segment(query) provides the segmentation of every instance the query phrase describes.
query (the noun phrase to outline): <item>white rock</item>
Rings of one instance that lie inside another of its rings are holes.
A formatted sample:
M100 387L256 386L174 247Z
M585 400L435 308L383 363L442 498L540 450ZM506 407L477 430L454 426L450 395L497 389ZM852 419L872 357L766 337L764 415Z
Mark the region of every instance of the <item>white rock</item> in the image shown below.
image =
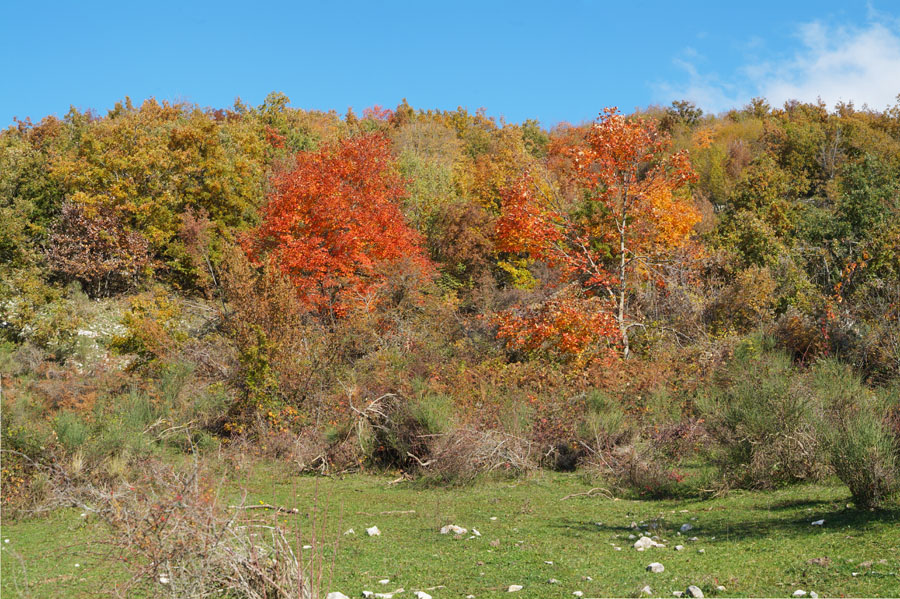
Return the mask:
M440 530L440 534L447 534L451 533L459 535L465 534L468 530L456 525L444 525Z
M74 566L75 568L79 568L80 566L80 564L79 563L75 563Z
M302 549L307 550L309 550L313 548L312 545L304 545L302 548Z
M548 581L549 584L559 584L559 582L558 580L554 578L550 578Z
M547 565L553 565L553 561L545 561L543 562Z
M673 548L677 551L682 551L684 548L684 546L682 545L677 545Z
M167 575L161 574L160 574L158 578L159 583L162 584L169 584L170 580Z
M377 581L379 583L377 584L385 585L390 583L390 580L388 579L381 579Z
M507 592L515 592L519 591L523 589L523 585L510 585L507 590Z
M477 529L473 528L472 531L473 535L480 538L481 534Z
M650 548L657 547L665 547L652 539L643 535L641 538L637 540L634 544L634 548L639 551L643 551Z
M353 528L351 528L349 529L343 533L344 536L353 535L355 534L355 532Z
M698 549L698 553L703 554L705 553L705 549Z
M366 531L367 535L371 537L376 536L381 536L381 532L376 525L372 527L366 529Z
M416 591L414 595L416 599L432 599L431 595L423 591Z
M673 591L673 593L672 593L674 597L678 597L679 598L683 596L684 592L682 591Z
M798 589L792 593L792 597L798 598L805 597L807 594L806 590Z
M614 546L614 550L619 551L623 550L622 549L622 548L618 546Z
M646 568L647 571L654 573L662 573L665 568L661 563L657 562L651 562Z
M326 599L348 599L350 598L340 592L334 591L336 592L331 592L327 594Z
M644 586L641 590L641 594L652 595L652 589L647 585L648 586Z
M471 595L471 594L466 596L466 599L476 599L475 595Z
M703 599L704 595L701 589L694 585L690 585L685 591L684 595L697 599Z
M581 591L575 591L571 594L574 596L579 598L584 596L584 593Z
M362 591L362 596L366 599L371 599L374 597L375 593L371 591L365 590Z
M692 542L696 542L699 541L699 538L695 536L688 539L688 540Z
M726 591L726 588L722 585L718 585L716 588L717 591L722 592Z
M819 596L818 595L815 591L810 591L809 595L811 599L818 599Z
M628 538L629 540L633 540L637 539L636 535L632 534L629 534Z
M821 519L811 522L812 527L813 526L823 526L825 521L824 519Z
M692 525L688 523L684 523L680 528L680 532L685 533L693 529Z
M490 516L489 520L494 521L498 520L497 519L497 517L495 516L491 517Z

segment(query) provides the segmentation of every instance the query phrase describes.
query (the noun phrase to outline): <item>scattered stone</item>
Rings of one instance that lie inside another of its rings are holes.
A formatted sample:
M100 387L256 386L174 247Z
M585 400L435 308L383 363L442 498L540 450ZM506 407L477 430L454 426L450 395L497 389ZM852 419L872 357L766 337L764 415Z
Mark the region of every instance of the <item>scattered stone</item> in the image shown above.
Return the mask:
M499 547L500 545L500 541L499 539L495 539L489 542L489 544L493 547Z
M353 535L355 534L355 532L353 528L351 528L349 529L343 533L344 536Z
M416 591L414 595L416 599L432 599L431 595L423 591Z
M161 574L160 574L158 578L159 583L162 584L169 584L170 580L167 575Z
M622 548L618 546L614 546L614 550L619 551L623 550L622 549Z
M722 585L718 585L716 588L717 591L722 592L726 591L726 588Z
M507 590L507 592L515 592L519 591L523 589L523 585L510 585Z
M689 597L696 599L703 599L704 595L701 589L695 585L689 585L683 594Z
M348 599L350 598L340 592L331 592L327 594L326 599Z
M466 599L476 599L475 595L471 595L471 594L466 596Z
M313 548L312 545L305 545L301 547L303 548L301 549L305 550L309 550Z
M652 595L652 589L647 585L648 586L644 586L641 590L641 594L650 595Z
M553 565L553 561L545 561L543 562L547 565Z
M853 572L852 571L851 576L856 577L858 576L858 572Z
M367 535L371 537L376 536L381 536L381 532L376 525L372 527L366 529L366 531Z
M660 548L664 548L664 545L662 545L650 538L645 536L644 535L634 543L634 548L639 551L643 551L647 549L655 547Z
M861 568L870 568L873 564L873 562L871 561L865 561L859 564Z
M472 532L475 537L481 537L481 533L476 529L475 530L473 527Z
M440 530L440 534L448 534L452 532L453 534L460 535L467 533L467 529L461 527L456 525L445 525Z
M812 527L813 526L823 526L825 522L825 520L823 519L821 519L811 522Z
M822 557L818 558L814 558L807 561L810 564L825 567L829 566L831 561L828 557Z
M558 580L554 578L550 578L548 581L548 584L559 584L559 582Z
M491 517L490 516L489 520L494 521L498 520L497 519L497 517L495 516Z
M684 546L682 545L677 545L673 548L677 551L682 551L684 548Z
M629 540L633 540L637 539L636 535L632 534L629 534L628 538Z
M699 541L699 538L695 536L688 539L688 540L692 542L696 542Z
M679 598L683 596L684 592L682 591L677 591L677 590L672 593L674 597L678 597Z
M646 568L647 571L654 573L662 573L665 568L660 562L654 562L649 564Z
M818 599L819 596L818 595L815 591L810 591L809 595L811 599Z
M584 593L581 591L574 591L572 594L573 596L578 597L580 598L584 596Z
M375 595L373 591L363 590L362 592L362 596L366 599L372 599Z
M636 529L638 528L638 524L636 522L632 521L629 528Z
M382 579L377 581L379 583L377 584L385 585L390 583L390 580L388 579Z
M680 532L685 533L693 529L692 525L688 523L684 523L680 528Z
M792 597L797 598L801 598L806 596L807 592L806 591L801 589L797 589L792 593Z
M699 549L698 552L699 554L703 554L705 553L705 549Z
M593 578L590 576L583 576L582 579L584 581L593 581Z

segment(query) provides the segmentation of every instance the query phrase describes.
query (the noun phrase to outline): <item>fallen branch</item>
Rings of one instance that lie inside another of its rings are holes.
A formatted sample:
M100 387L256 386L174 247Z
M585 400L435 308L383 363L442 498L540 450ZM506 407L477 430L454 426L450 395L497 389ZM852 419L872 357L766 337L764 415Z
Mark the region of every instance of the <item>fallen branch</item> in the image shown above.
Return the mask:
M246 510L255 509L267 509L282 513L298 514L300 509L294 508L290 508L268 504L261 504L257 505L252 505L227 506L231 509L242 509Z
M596 487L598 488L593 488L586 492L576 493L565 496L559 501L564 501L571 498L580 496L584 496L588 497L592 496L596 493L602 495L607 498L613 500L617 499L612 495L610 491L604 488Z

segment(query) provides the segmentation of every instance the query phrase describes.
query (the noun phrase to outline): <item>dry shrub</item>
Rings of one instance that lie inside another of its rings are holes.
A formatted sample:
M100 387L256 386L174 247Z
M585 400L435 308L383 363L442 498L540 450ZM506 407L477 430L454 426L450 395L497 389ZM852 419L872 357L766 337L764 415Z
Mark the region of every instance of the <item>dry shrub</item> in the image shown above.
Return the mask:
M506 474L519 474L538 468L538 456L534 445L526 439L495 430L481 431L466 429L459 429L437 437L433 442L430 459L422 464L421 471L428 481L463 484L471 482L480 474L495 472Z
M631 492L642 498L660 499L676 497L685 493L685 489L681 484L685 477L684 473L678 470L677 464L651 445L639 443L600 454L595 454L594 465L610 481L618 492Z
M109 535L105 542L110 547L110 557L121 561L132 577L114 590L121 595L130 596L148 594L182 599L220 595L249 599L316 599L325 595L318 591L333 563L324 559L323 547L337 551L337 539L334 544L323 542L326 522L314 509L311 517L312 555L297 553L290 539L295 534L279 525L276 518L243 520L249 505L225 506L220 503L217 491L196 467L185 474L151 461L144 465L145 474L141 482L109 488L88 487L78 491L77 504L97 517L108 527ZM298 511L273 506L269 513ZM303 544L300 535L296 533L296 544Z

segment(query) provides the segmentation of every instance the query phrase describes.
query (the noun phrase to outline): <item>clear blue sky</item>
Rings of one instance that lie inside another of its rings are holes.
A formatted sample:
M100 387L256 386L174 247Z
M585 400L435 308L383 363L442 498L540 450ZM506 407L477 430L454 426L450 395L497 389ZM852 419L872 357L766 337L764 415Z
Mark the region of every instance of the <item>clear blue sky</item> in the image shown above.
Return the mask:
M7 69L0 91L0 127L12 122L13 117L38 119L48 114L64 115L70 105L106 112L120 98L186 100L204 106L229 107L237 97L256 106L271 90L286 92L295 107L344 110L379 104L393 108L404 96L417 108L485 107L489 113L515 122L534 117L546 124L594 118L603 106L616 105L625 110L687 97L712 112L744 104L755 95L767 95L777 103L790 95L801 99L854 100L882 109L900 92L900 13L896 0L705 2L606 2L587 0L568 2L426 2L210 2L93 2L6 1L0 45Z

